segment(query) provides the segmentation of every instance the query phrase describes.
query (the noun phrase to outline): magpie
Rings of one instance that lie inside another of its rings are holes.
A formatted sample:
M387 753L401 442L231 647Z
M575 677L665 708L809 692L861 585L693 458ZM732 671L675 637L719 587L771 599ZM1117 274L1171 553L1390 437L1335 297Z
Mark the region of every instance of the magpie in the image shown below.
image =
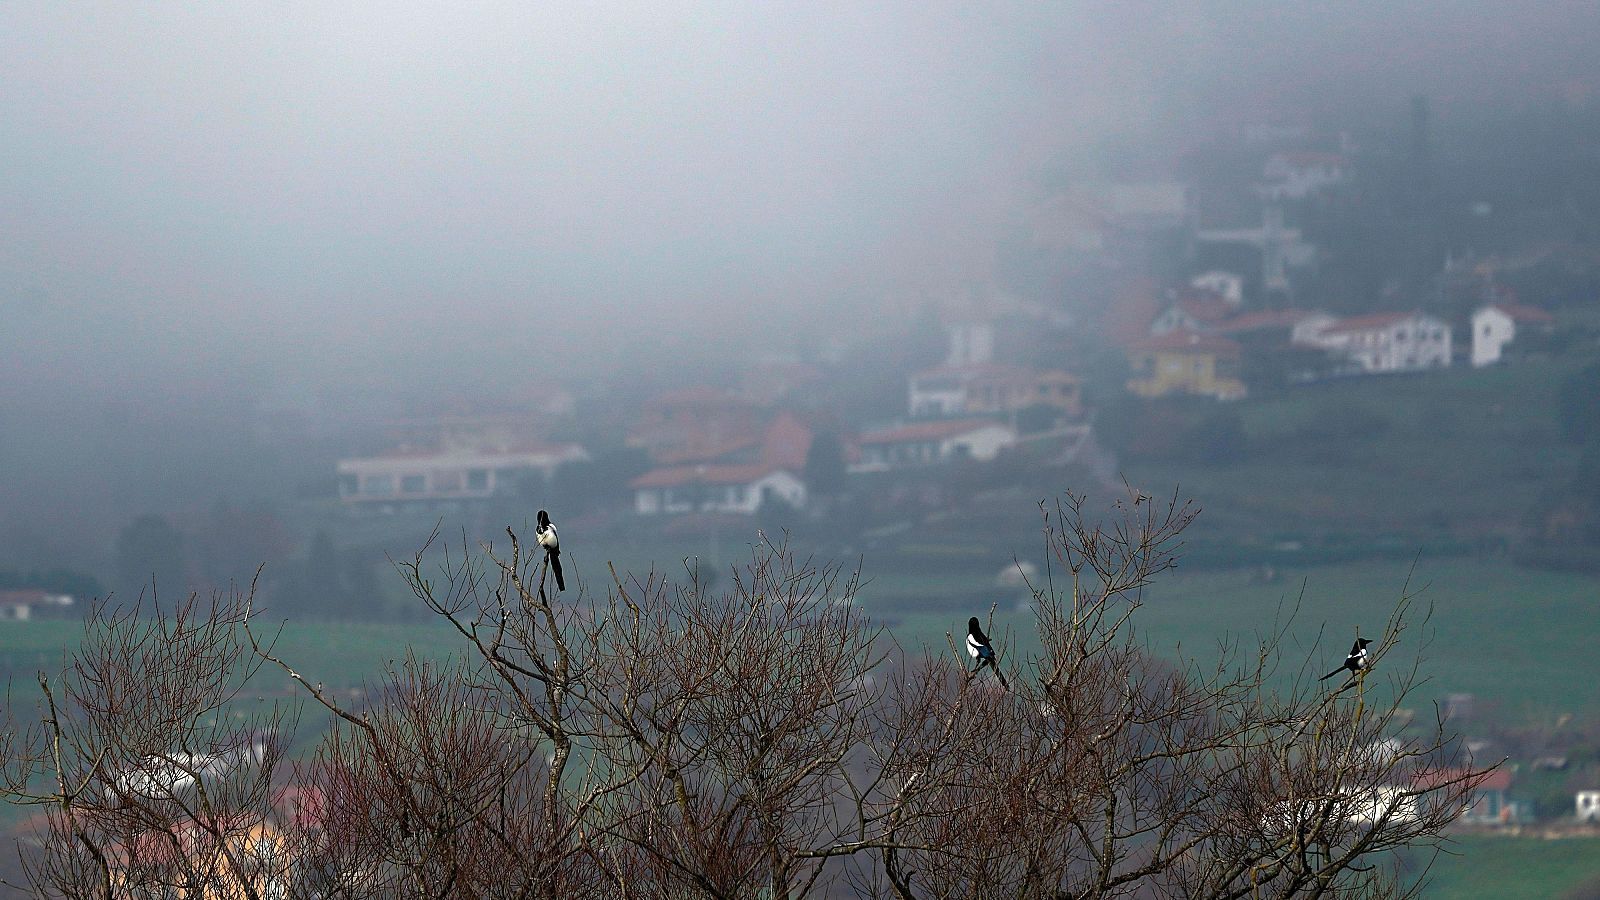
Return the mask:
M1003 674L998 667L996 655L988 639L982 630L978 618L972 616L969 620L969 630L966 643L969 654L979 662L971 674L975 675L986 665L991 667L1004 689L1009 689Z
M558 591L565 591L564 581L560 559L559 541L556 530L551 521L547 511L540 509L537 514L537 523L536 534L538 542L546 551L546 557L551 571L555 578Z
M1321 677L1319 681L1331 678L1347 670L1353 674L1357 674L1369 665L1367 646L1373 642L1369 639L1360 638L1355 641L1349 654L1342 665L1326 675Z

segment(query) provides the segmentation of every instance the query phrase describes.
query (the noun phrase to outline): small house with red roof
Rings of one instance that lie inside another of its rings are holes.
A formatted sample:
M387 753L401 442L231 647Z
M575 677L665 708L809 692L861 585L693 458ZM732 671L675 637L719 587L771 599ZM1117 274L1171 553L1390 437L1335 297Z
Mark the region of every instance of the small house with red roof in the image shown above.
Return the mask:
M1484 367L1501 361L1505 346L1513 341L1520 330L1548 333L1553 330L1554 318L1550 313L1540 308L1512 303L1493 303L1479 308L1471 316L1470 362L1473 367Z
M805 483L791 470L771 464L705 464L701 463L658 468L635 478L630 484L635 496L635 511L641 515L672 515L696 513L755 514L766 501L777 498L794 507L804 507L806 499Z
M1000 452L1016 443L1018 434L1011 427L986 419L963 419L913 423L863 432L858 438L859 459L848 467L852 473L875 472L967 459L981 461L993 460Z
M1227 400L1243 397L1247 391L1240 377L1241 346L1229 338L1183 330L1132 342L1126 349L1132 376L1126 384L1130 392L1147 398L1184 394L1206 396Z

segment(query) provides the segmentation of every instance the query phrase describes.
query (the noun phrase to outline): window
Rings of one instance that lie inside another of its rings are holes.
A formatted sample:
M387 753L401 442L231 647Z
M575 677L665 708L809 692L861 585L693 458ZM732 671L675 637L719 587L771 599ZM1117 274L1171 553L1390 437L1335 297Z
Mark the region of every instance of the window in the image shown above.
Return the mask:
M408 474L401 477L401 493L422 493L426 491L426 476L421 474Z
M385 495L394 493L394 480L392 475L382 474L384 475L367 475L362 478L361 492L365 494L372 494Z
M467 489L475 491L487 490L489 485L489 473L487 469L471 469L467 471Z
M463 481L462 472L458 470L446 470L433 472L433 484L435 492L452 492L461 490Z
M339 477L339 492L341 496L349 496L358 493L359 489L359 480L357 476L353 474L341 474Z

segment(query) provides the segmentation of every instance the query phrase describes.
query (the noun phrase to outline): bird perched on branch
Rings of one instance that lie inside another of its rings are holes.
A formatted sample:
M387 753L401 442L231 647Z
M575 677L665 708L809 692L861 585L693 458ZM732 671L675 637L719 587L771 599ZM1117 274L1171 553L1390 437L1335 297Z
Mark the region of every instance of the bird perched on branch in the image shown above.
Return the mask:
M536 536L539 544L545 549L547 561L556 581L557 588L560 592L565 590L564 581L560 559L559 538L547 512L542 509L537 512Z
M1347 670L1353 674L1358 674L1369 665L1367 646L1373 642L1369 639L1358 638L1353 645L1349 654L1342 665L1326 675L1321 677L1319 681L1326 680Z
M982 630L978 618L972 616L969 620L969 630L966 643L969 654L977 660L977 665L971 674L975 676L985 665L990 666L1001 683L1002 688L1009 690L1005 677L998 667L996 655L987 637Z

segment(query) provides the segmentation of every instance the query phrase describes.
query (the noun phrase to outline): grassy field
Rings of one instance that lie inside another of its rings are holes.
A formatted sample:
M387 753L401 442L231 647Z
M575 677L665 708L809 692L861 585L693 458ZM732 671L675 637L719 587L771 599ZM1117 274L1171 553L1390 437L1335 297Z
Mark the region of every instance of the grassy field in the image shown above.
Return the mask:
M1555 395L1564 376L1590 360L1575 359L1518 366L1342 381L1305 387L1277 397L1247 400L1237 405L1247 437L1247 458L1229 465L1128 461L1124 471L1137 486L1167 489L1179 484L1206 509L1207 527L1217 534L1254 535L1273 532L1396 531L1414 534L1510 534L1542 493L1564 488L1572 476L1579 449L1559 441Z
M1546 840L1540 838L1463 835L1454 840L1447 848L1452 855L1441 854L1434 863L1424 897L1440 900L1558 900L1575 889L1600 878L1600 838L1586 837Z

